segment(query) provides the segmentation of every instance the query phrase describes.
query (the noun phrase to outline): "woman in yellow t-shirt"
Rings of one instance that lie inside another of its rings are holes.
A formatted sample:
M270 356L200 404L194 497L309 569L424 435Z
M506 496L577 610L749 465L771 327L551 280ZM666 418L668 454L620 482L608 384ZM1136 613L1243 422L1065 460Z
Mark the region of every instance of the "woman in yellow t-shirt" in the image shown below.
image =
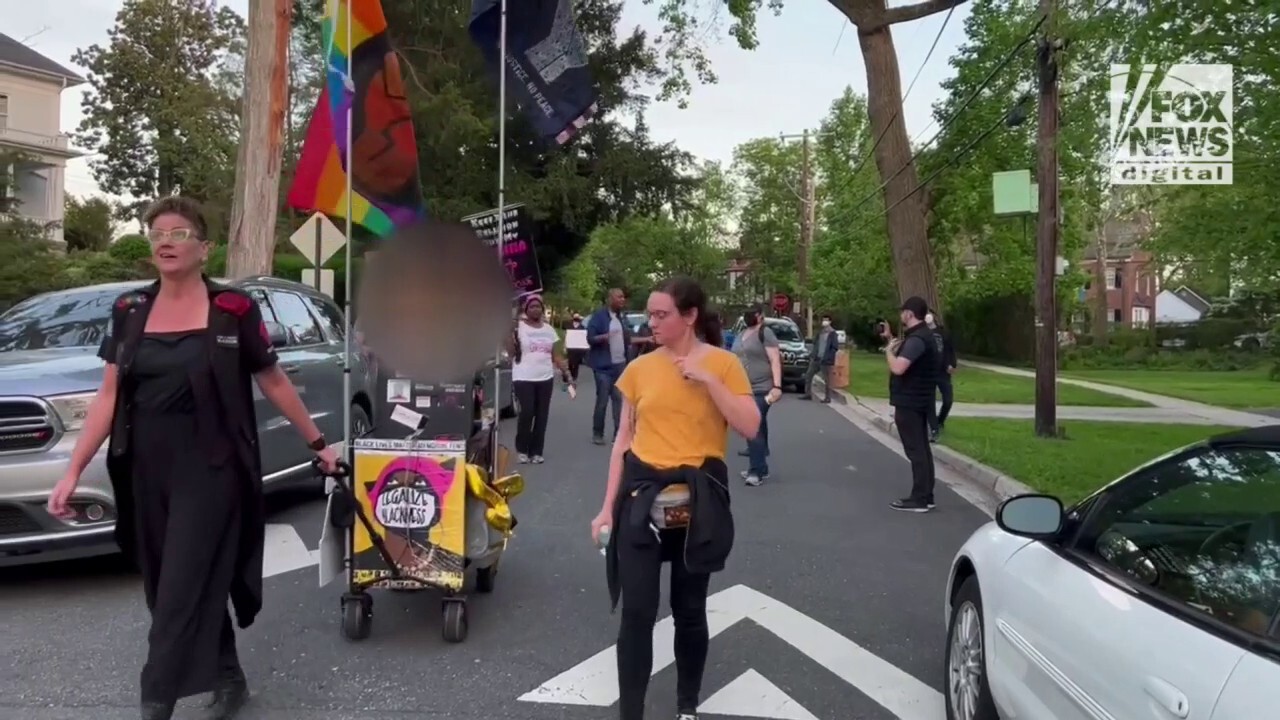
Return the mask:
M695 280L677 277L660 285L648 298L647 312L657 349L632 361L616 383L623 398L621 422L611 455L604 504L590 528L598 543L604 528L612 528L607 543L608 582L613 606L622 601L622 615L617 646L621 720L643 720L645 695L652 668L653 630L659 612L661 564L671 562L671 605L674 622L678 720L695 720L709 643L706 603L710 574L722 570L733 543L733 521L729 506L726 454L730 427L749 440L756 434L761 419L746 373L734 354L721 348L722 336L718 317L708 312L706 295Z

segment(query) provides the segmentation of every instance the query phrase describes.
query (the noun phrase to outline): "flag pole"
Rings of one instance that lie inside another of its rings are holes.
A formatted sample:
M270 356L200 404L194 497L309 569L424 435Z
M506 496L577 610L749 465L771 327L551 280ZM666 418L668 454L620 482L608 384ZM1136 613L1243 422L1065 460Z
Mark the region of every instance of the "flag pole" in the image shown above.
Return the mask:
M353 324L351 315L353 244L353 159L352 149L354 96L347 108L346 128L345 132L346 152L345 180L346 184L345 230L346 234L344 276L344 297L346 328L344 336L343 389L343 423L344 453L350 463L354 458L351 422L351 388L352 354L351 349ZM345 0L347 79L350 87L354 88L354 79L352 75L352 0Z
M499 134L497 185L497 249L498 261L501 265L504 258L505 230L505 124L507 28L507 0L500 0L499 51L499 103L498 112ZM494 382L493 386L494 432L491 477L496 477L499 470L499 437L502 408L501 379L501 369L503 346L500 344L495 356Z

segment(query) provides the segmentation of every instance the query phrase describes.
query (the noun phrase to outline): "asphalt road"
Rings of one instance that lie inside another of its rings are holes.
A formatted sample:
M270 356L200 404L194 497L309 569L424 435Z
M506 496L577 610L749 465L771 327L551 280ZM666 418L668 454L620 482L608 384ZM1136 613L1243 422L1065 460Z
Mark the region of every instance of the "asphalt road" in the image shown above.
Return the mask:
M706 717L758 717L800 720L940 720L944 574L957 547L987 517L941 484L936 511L925 516L892 512L886 504L904 494L909 480L904 459L842 417L840 410L788 396L771 410L773 481L756 489L735 480L746 459L733 455L737 542L727 570L713 578L715 635L704 688ZM616 710L605 707L617 690L607 652L594 665L589 659L614 645L617 618L609 614L602 559L589 540L587 527L601 500L608 449L590 444L590 376L577 400L554 396L546 465L524 467L528 489L514 504L520 523L491 595L471 596L469 639L453 646L440 639L440 600L432 593L376 593L372 637L356 644L340 637L338 587L317 589L314 567L267 578L265 608L256 624L239 635L240 652L255 696L241 717L260 720L415 718L566 720L615 718ZM47 720L136 718L137 675L143 659L147 620L138 580L111 558L0 570L0 609L7 653L0 663L0 719ZM323 501L297 492L274 497L272 522L292 524L309 548L317 548ZM674 718L674 668L657 671L649 693L651 718ZM177 717L198 717L194 701L185 701ZM659 659L670 646L658 640Z

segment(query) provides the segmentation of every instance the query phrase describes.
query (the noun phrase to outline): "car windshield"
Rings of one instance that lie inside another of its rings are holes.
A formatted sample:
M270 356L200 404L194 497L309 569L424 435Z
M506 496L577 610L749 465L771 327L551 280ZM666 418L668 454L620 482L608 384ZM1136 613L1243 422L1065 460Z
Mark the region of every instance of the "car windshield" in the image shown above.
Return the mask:
M98 347L106 335L112 301L123 291L120 287L99 287L47 294L28 299L0 315L0 352L71 347Z
M802 339L798 329L794 324L787 322L768 322L766 326L774 335L779 342L800 342Z
M624 320L626 321L633 332L637 331L645 322L646 318L644 313L635 312L633 313L627 313L623 315Z

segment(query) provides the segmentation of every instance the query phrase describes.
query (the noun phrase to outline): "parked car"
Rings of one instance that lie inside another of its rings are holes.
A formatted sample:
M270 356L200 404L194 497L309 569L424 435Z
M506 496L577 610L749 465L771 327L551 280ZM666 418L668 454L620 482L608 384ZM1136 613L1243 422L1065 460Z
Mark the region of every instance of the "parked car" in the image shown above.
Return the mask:
M1081 720L1116 719L1249 720L1273 717L1280 706L1280 429L1279 425L1226 433L1169 454L1139 468L1069 508L1049 495L1024 495L1004 501L992 522L976 531L955 557L947 587L946 707L948 720Z
M765 326L778 338L781 357L784 389L789 387L797 392L803 392L812 352L810 345L805 339L798 325L790 318L764 317ZM726 342L730 348L745 328L745 321L741 317L727 334L734 339Z
M112 303L123 292L143 286L141 282L96 285L33 296L0 315L0 564L114 552L115 505L105 463L106 445L84 471L72 504L77 515L66 522L44 511L48 495L64 473L86 411L101 381L104 363L96 354L109 326ZM367 431L372 410L369 371L361 353L354 354L351 396L343 396L344 321L342 312L331 299L302 284L266 277L255 277L229 283L244 290L257 300L281 366L290 375L324 435L336 443L342 441L344 410L350 405L353 436ZM294 480L313 479L312 454L287 422L255 387L254 392L264 484L272 490Z

